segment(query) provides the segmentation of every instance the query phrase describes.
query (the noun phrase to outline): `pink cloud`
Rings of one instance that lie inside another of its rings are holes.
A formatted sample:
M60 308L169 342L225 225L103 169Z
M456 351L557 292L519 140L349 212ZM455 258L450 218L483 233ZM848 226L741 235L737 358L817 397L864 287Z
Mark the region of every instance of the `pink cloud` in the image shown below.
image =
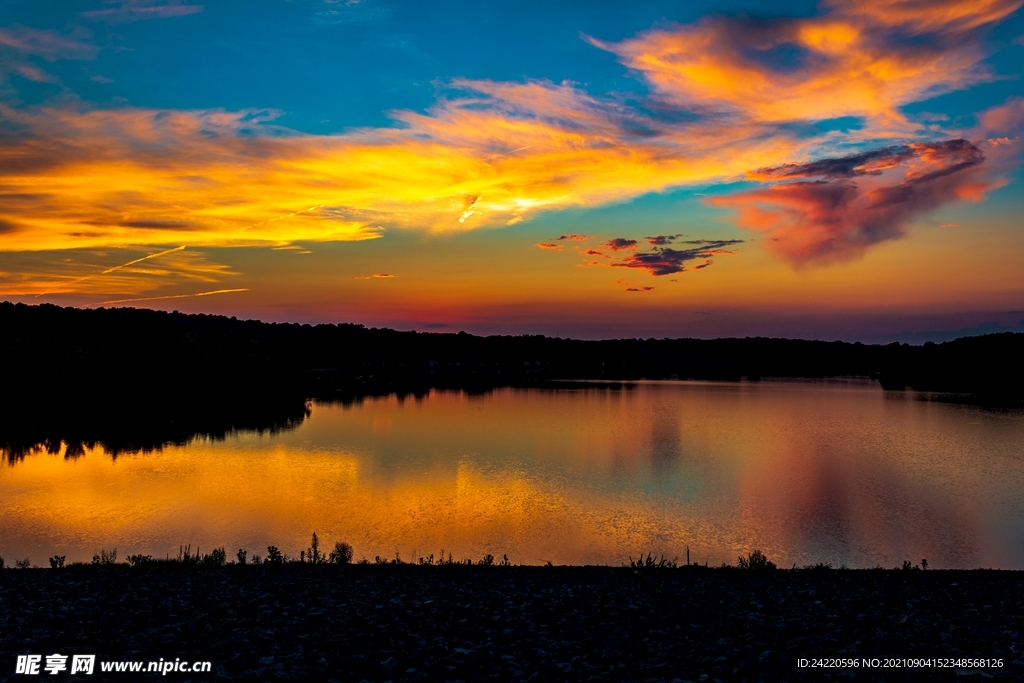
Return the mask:
M767 234L767 247L795 265L847 260L861 256L869 246L902 237L912 219L945 204L960 200L977 201L1003 181L983 171L984 154L980 148L965 140L952 140L941 143L917 143L891 147L846 157L826 159L804 164L789 164L757 171L752 175L767 181L800 179L709 200L711 204L736 210L738 224L742 227Z
M133 22L143 20L176 17L202 12L204 5L192 4L186 4L178 0L106 0L105 4L116 5L111 8L82 12L81 16L91 19L103 21L112 24Z
M90 32L80 28L68 34L62 34L55 31L33 29L17 25L13 25L5 28L0 28L0 46L13 50L21 54L39 56L49 61L60 59L94 59L99 49L88 41L91 36Z

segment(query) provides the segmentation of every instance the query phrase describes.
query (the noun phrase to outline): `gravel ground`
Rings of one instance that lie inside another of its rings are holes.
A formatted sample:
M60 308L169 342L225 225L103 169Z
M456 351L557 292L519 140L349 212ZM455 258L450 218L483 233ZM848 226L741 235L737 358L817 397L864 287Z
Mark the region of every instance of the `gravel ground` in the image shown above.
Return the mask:
M209 660L210 673L167 673L166 681L302 681L646 681L989 680L1024 680L1024 611L1020 572L843 570L827 571L660 570L635 572L627 568L350 566L286 565L282 567L86 567L57 570L4 570L0 576L0 680L158 680L159 673L101 673L100 663L115 660ZM1001 659L1002 667L978 667L977 663L910 669L798 668L798 658L885 658ZM15 675L17 655L97 654L95 675Z

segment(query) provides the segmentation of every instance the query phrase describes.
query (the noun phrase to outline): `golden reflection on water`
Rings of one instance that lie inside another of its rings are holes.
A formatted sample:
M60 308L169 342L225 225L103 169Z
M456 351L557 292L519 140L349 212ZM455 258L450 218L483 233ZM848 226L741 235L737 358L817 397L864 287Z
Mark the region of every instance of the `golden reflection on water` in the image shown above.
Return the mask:
M351 406L316 404L309 419L295 430L271 435L246 434L112 459L97 446L75 460L41 452L0 470L0 554L9 562L28 555L39 565L54 553L85 561L102 548L118 548L120 557L130 554L176 555L182 543L205 552L217 546L264 554L267 544L297 556L315 529L324 544L348 540L360 557L412 558L445 551L457 558L508 554L513 563L621 563L643 551L683 558L689 545L692 560L717 564L758 547L783 565L825 562L855 566L890 566L927 557L931 566L1024 568L1024 415L924 401L884 392L871 383L739 383L642 383L630 389L502 390L479 396L437 391L422 399L373 398Z

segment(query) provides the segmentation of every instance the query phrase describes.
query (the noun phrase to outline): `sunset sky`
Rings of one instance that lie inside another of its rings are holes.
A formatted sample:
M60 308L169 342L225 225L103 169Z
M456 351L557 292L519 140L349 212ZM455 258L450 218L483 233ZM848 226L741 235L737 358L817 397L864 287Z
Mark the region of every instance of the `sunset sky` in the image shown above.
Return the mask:
M95 307L127 305L295 322L349 322L425 331L557 335L589 338L763 335L872 341L943 339L964 330L1024 329L1024 190L1020 176L1024 127L1024 0L866 0L858 2L407 2L380 0L80 0L0 0L0 300Z

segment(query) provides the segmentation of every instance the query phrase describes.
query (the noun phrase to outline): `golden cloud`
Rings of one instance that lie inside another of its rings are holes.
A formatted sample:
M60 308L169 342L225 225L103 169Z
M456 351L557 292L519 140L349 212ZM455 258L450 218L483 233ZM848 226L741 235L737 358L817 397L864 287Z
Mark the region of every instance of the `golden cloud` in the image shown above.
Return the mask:
M681 184L729 177L798 152L800 145L782 135L766 140L747 140L742 130L731 126L729 143L711 142L716 123L704 125L705 134L692 136L629 112L617 112L568 84L460 82L473 95L440 102L428 115L399 112L407 128L370 129L334 136L305 135L273 127L262 112L196 112L131 109L89 111L0 109L7 124L0 137L0 199L5 207L2 248L6 250L39 250L185 242L194 246L282 245L297 241L356 240L378 237L385 226L450 231L516 222L537 211L606 203ZM628 131L635 123L659 128L653 140L638 138Z

